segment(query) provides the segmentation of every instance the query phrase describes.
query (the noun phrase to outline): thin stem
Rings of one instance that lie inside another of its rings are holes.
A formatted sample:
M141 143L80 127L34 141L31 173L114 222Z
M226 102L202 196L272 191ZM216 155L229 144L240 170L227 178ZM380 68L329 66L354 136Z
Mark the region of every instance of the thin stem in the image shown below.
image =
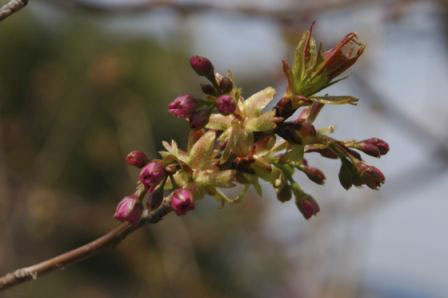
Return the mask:
M29 0L10 0L9 2L4 5L0 8L0 21L1 21L8 17L27 5L28 1Z
M144 225L158 222L172 210L167 204L162 204L159 208L151 212L145 212L140 222L137 226L133 226L127 223L123 223L102 236L91 242L72 250L52 258L30 266L21 268L6 274L0 278L0 291L2 291L22 283L29 280L34 280L42 275L75 263L93 256L110 247L114 247L120 243L126 236L138 229Z

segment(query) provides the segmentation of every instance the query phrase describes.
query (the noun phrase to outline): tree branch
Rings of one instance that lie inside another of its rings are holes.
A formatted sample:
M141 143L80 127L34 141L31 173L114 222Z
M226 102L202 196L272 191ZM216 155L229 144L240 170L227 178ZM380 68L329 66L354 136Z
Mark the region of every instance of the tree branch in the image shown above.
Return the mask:
M127 223L123 223L102 236L91 242L72 250L57 256L31 266L21 268L0 277L0 291L2 291L22 283L29 280L34 280L42 275L75 263L93 256L110 247L114 247L120 243L126 236L138 229L144 225L158 222L171 211L171 206L164 204L154 211L145 213L137 226L133 226Z
M27 5L28 4L28 0L10 0L9 2L4 5L0 8L0 21L1 21L8 17Z

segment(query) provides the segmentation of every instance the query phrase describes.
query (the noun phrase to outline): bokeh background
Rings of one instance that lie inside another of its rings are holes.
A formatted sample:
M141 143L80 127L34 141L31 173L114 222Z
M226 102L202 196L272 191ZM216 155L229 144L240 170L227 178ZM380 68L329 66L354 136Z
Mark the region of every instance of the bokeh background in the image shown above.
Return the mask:
M316 19L316 37L328 48L348 32L356 31L369 47L347 79L330 89L328 93L353 95L360 98L359 106L327 106L316 123L322 126L337 124L336 137L344 139L378 136L389 141L391 152L380 160L367 159L384 171L388 181L380 191L358 189L347 192L337 183L338 162L311 157L311 163L324 170L328 178L325 187L318 187L298 176L307 191L321 202L321 214L306 223L292 202L280 204L270 188L265 188L263 198L251 192L242 204L221 208L212 200L201 201L195 211L184 217L169 216L157 225L145 227L132 235L116 248L63 270L4 292L0 297L92 297L218 297L391 298L448 298L448 242L446 235L448 224L448 138L446 131L448 120L447 1L365 1L341 0L225 1L31 0L27 7L0 24L0 274L40 261L94 239L117 224L111 216L118 200L133 189L137 171L125 165L124 158L130 150L141 149L155 157L162 140L174 139L182 144L186 141L187 125L167 114L166 105L177 95L187 92L200 95L200 80L188 66L188 56L198 54L209 57L221 73L230 68L246 96L268 85L274 86L281 93L285 85L281 74L280 59L292 59L292 52L301 33Z

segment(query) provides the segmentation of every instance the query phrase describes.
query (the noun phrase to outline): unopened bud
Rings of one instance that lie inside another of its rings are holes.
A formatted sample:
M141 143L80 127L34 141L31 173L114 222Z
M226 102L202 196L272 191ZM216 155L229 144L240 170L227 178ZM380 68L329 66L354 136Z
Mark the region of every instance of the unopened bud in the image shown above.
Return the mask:
M180 96L175 99L168 105L168 109L170 113L176 117L181 118L188 118L196 108L198 104L194 97L188 94L187 94Z
M320 169L313 167L308 166L304 168L304 171L308 178L314 182L321 185L325 183L324 182L326 178L324 174Z
M219 88L221 93L224 94L229 93L233 88L233 84L231 80L227 77L223 77L219 82Z
M366 142L360 142L359 144L358 142L357 149L358 149L367 154L374 157L380 157L381 155L379 148L373 144Z
M197 111L192 114L189 120L190 124L190 127L193 129L199 129L204 127L208 122L210 116L210 112L207 110L199 110L201 111Z
M309 195L305 193L304 193L300 196L296 196L296 205L301 213L307 220L318 213L320 210L320 208L318 204L314 198Z
M225 115L226 115L230 114L234 112L236 108L236 104L234 99L231 96L227 95L222 95L217 99L216 104L217 108L219 112Z
M357 164L357 169L359 173L360 178L363 184L365 184L370 188L375 190L383 184L385 180L385 177L383 173L377 168L373 166L368 165L362 162L361 162Z
M212 85L208 84L200 84L202 92L208 95L215 96L217 95L217 91L216 90Z
M143 185L148 188L150 192L154 191L154 190L159 183L165 178L166 174L163 163L161 161L157 160L153 160L144 167L142 169L140 172L139 178Z
M210 60L208 58L200 56L192 56L190 59L190 64L193 69L199 76L203 76L209 79L214 79L214 67Z
M288 142L292 144L303 144L302 138L300 136L298 132L301 126L299 123L291 122L284 122L277 126L278 127L274 130L277 134Z
M114 214L114 218L122 222L126 221L133 225L137 225L140 220L143 210L143 208L141 204L138 200L136 196L126 196L117 204L116 210Z
M175 190L172 194L171 201L171 206L174 211L177 215L182 215L186 213L187 211L192 210L195 208L193 197L191 191L185 188Z
M282 97L275 107L276 117L281 117L285 119L289 118L295 111L295 110L293 107L291 98L287 97Z
M387 154L389 150L389 146L388 143L381 139L374 137L372 138L371 138L361 141L360 144L369 144L377 147L381 155L383 155Z
M147 157L143 152L137 150L133 150L135 151L132 151L127 155L126 160L128 164L136 167L141 168L146 165L149 161Z
M292 196L292 193L291 188L286 182L280 189L276 189L277 195L278 200L281 202L285 202L290 200Z

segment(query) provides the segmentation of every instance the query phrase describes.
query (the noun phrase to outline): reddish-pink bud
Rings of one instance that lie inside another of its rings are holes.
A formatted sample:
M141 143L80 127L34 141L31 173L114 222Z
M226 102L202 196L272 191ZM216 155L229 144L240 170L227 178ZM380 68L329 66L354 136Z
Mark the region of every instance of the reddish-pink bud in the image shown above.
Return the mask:
M320 208L318 204L314 199L314 198L309 195L305 193L303 193L303 195L299 197L296 197L296 205L302 214L307 220L318 213L320 210Z
M360 142L362 143L358 143L357 148L358 149L367 154L374 157L380 157L381 155L379 148L373 144L366 142Z
M383 173L377 168L373 166L368 165L362 162L361 162L357 164L357 168L359 175L360 181L364 184L366 184L369 188L373 189L377 189L384 183L385 179L385 177Z
M127 155L126 160L128 164L136 167L141 168L146 165L149 161L145 153L142 152L137 150L133 150L135 151L132 151Z
M195 111L191 116L189 120L190 124L190 127L193 129L199 129L204 127L208 122L210 116L210 112L207 110L201 110L199 111Z
M227 95L222 95L217 99L216 104L218 111L223 114L226 115L230 114L234 112L236 108L236 104L234 100L231 96Z
M214 67L210 60L208 58L200 56L192 56L190 59L190 64L193 69L199 76L203 76L209 79L215 78L214 77Z
M126 196L117 204L116 210L114 214L114 218L122 222L126 221L133 225L137 225L140 220L143 210L142 204L138 201L136 196Z
M389 146L388 143L381 139L374 137L372 138L371 138L361 141L360 144L369 144L377 147L381 155L383 155L387 154L389 150Z
M157 160L153 160L144 167L142 169L140 172L139 178L142 184L149 189L151 193L161 181L165 178L166 174L163 163L161 161Z
M343 72L352 66L363 52L365 48L365 45L359 42L355 33L349 33L332 49L329 50L324 53L324 63L321 71L325 71L328 76L330 80L336 77Z
M324 182L326 178L323 172L319 169L315 167L307 166L304 169L304 171L308 178L314 182L321 185L325 183Z
M191 191L185 188L175 190L172 194L171 201L171 206L174 211L177 215L182 215L186 213L187 211L192 210L195 208L193 197Z
M188 94L187 94L180 96L175 99L168 105L168 109L170 113L176 117L181 118L188 118L193 112L196 108L198 104L196 100L194 97Z

